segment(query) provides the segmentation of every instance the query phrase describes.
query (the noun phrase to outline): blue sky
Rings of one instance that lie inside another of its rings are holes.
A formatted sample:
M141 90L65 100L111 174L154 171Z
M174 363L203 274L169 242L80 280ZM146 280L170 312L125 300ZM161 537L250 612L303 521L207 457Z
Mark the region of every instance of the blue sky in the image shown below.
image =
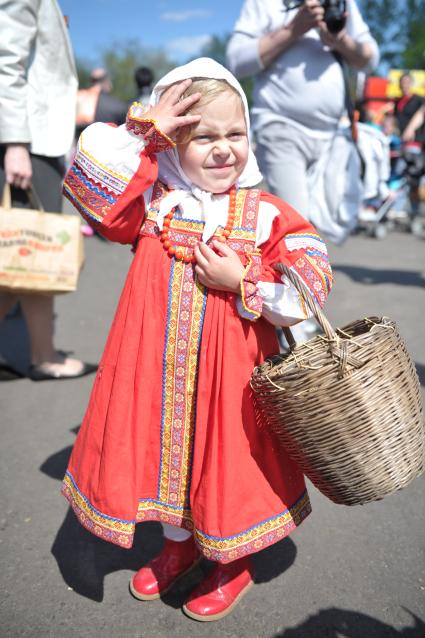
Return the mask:
M189 56L196 55L201 47L213 35L230 32L242 6L242 0L157 0L59 0L59 4L64 14L70 17L70 33L75 55L97 63L99 52L114 43L137 39L142 46L150 49L159 47L164 48L171 58L177 61L185 61Z

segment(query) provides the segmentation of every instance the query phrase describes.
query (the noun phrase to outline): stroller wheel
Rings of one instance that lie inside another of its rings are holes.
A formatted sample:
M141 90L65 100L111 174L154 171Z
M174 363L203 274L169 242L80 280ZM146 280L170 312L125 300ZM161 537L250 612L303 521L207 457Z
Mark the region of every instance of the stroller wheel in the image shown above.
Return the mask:
M388 227L384 224L377 224L372 230L371 234L374 238L379 239L383 239L387 236L388 232Z
M418 237L423 237L425 233L425 226L424 222L420 219L416 217L412 221L410 227L412 234Z

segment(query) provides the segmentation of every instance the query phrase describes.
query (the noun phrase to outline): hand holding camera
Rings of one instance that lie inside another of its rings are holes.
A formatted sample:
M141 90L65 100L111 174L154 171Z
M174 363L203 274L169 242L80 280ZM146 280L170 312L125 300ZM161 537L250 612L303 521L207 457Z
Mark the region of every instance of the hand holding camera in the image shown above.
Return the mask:
M292 23L294 34L298 36L315 27L321 27L323 22L326 26L326 30L331 34L337 34L343 30L345 26L347 13L346 12L346 0L282 0L287 10L301 7L294 19Z
M299 37L303 35L311 29L319 27L324 19L324 9L319 0L307 0L301 5L301 3L296 6L302 6L296 14L290 25L292 33L295 37ZM290 8L295 8L292 3Z

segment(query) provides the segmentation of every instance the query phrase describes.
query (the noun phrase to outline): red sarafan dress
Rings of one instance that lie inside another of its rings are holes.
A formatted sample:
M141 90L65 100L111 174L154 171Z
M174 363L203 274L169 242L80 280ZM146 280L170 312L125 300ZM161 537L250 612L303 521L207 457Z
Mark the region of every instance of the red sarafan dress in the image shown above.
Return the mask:
M289 295L287 305L296 305L305 318L299 297L272 267L280 261L295 269L323 305L332 278L323 243L309 223L276 197L255 189L237 190L235 222L226 243L237 252L246 268L240 295L208 289L198 281L192 264L169 255L162 244L156 220L160 203L168 190L158 179L154 142L144 148L140 141L130 163L121 159L129 149L119 142L129 133L97 123L83 133L76 157L65 181L65 192L84 217L110 240L136 245L135 254L122 292L86 412L64 479L63 492L83 525L97 536L127 548L132 546L136 523L153 519L191 530L204 557L225 563L260 550L280 540L298 526L311 511L303 475L294 462L280 450L256 418L249 383L254 366L279 350L275 328L263 315L264 301L258 293L260 280ZM169 228L169 241L189 255L201 237L205 222L175 212ZM264 205L275 212L266 241L256 247L259 210ZM223 226L217 227L214 238L223 236Z

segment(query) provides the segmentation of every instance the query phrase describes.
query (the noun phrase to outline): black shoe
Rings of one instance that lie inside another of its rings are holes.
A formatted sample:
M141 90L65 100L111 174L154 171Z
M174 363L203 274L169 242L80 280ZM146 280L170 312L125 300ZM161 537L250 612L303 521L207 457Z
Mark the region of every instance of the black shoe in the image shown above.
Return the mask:
M25 375L5 362L1 362L0 365L0 381L8 381L25 378Z
M61 380L78 378L95 372L98 368L98 364L91 364L83 362L83 367L78 373L68 374L59 373L55 374L47 372L40 366L35 365L31 365L28 372L28 377L33 381L56 380Z

